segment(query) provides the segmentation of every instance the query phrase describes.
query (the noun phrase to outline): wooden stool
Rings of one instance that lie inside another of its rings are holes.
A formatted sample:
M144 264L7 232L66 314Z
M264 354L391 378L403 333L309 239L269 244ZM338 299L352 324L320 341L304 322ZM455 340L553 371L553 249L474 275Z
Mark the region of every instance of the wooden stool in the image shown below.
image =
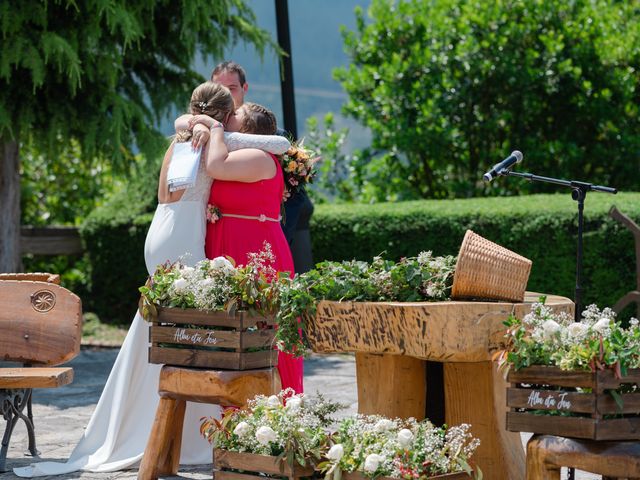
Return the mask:
M603 475L603 480L610 479L640 479L640 441L599 441L569 438L547 435L534 435L527 444L526 468L526 480L559 480L561 467L572 467L592 473Z
M280 377L276 368L270 368L254 370L232 371L207 370L184 367L165 366L161 368L159 388L160 401L158 405L154 422L137 477L140 480L157 480L159 476L176 475L179 465L184 415L187 401L242 407L250 399L259 394L269 395L278 393L281 389Z

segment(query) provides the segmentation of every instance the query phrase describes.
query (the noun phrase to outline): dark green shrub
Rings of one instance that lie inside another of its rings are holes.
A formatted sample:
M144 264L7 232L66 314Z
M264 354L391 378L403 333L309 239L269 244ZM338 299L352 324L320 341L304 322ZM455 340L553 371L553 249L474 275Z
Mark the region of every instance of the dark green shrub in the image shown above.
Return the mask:
M381 253L391 259L414 255L424 250L432 250L435 255L457 254L465 231L469 229L532 260L533 264L528 290L574 298L577 230L577 204L567 194L456 200L432 200L366 205L359 204L325 205L317 206L311 222L314 261L356 259L368 260ZM153 205L148 198L155 200L155 180L149 180L146 194L141 187L114 198L108 205L94 212L84 225L82 231L92 265L92 305L100 317L124 323L131 320L139 299L138 288L145 281L146 273L143 256L144 241L152 216ZM585 205L584 266L584 287L585 304L594 302L601 306L612 306L623 294L635 288L635 249L631 233L607 215L613 204L636 221L640 221L640 193L611 195L592 193L587 196Z
M354 258L368 260L384 251L387 258L397 259L403 256L412 256L423 250L432 250L435 255L457 254L465 231L469 229L532 260L533 264L528 290L574 297L577 238L577 206L568 193L563 195L537 195L516 197L455 200L433 200L367 205L321 205L316 208L311 224L314 260L318 261L326 259L341 260ZM623 294L635 288L635 250L632 233L607 215L613 204L637 222L640 220L640 193L611 195L594 193L588 195L585 204L584 263L583 289L586 304L595 302L602 306L612 306Z
M143 252L145 239L157 201L157 186L158 170L152 169L148 171L142 171L132 179L129 187L115 195L103 206L93 211L82 225L80 231L90 262L90 299L85 304L85 310L96 312L102 321L124 324L130 322L137 308L138 288L145 282L147 275Z

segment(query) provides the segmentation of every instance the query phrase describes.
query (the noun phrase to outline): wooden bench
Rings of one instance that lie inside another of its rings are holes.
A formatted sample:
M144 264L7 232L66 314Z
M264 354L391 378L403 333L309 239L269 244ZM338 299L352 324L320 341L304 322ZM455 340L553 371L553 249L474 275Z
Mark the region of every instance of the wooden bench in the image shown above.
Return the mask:
M82 309L79 297L59 285L59 276L43 273L29 274L0 274L0 361L16 363L21 366L0 367L0 410L6 422L0 453L0 472L6 471L5 467L10 439L19 418L24 421L28 434L30 455L37 455L32 409L32 388L53 388L72 383L74 370L70 367L55 367L71 360L79 353L82 327Z

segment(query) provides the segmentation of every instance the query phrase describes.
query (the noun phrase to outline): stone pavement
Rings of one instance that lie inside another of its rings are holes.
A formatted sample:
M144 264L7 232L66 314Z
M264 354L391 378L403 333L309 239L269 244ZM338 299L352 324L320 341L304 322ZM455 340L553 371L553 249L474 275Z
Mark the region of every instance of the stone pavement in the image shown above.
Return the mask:
M56 389L40 389L34 391L33 405L37 447L40 452L40 459L48 461L65 461L80 437L98 400L118 351L113 349L83 347L79 356L68 364L74 367L75 377L73 384ZM332 399L348 406L341 414L348 415L357 412L357 395L354 356L346 354L320 355L314 353L305 363L305 392L314 395L318 390ZM12 437L7 459L7 468L27 465L35 460L24 456L28 443L26 430L20 421ZM137 479L137 469L109 473L78 472L57 476L38 477L42 479L123 480ZM191 479L202 480L212 478L211 465L190 467L181 467L178 476L164 477L165 480ZM601 477L578 472L576 480L591 480ZM14 480L18 478L11 471L0 474L0 480ZM509 480L505 479L486 479L491 480ZM522 437L526 442L527 436Z

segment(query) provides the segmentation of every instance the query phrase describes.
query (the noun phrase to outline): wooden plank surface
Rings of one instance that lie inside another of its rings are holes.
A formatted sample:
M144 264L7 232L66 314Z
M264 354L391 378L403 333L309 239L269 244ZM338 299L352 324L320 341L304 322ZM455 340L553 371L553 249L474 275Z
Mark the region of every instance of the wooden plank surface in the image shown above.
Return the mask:
M504 322L512 312L520 316L528 313L532 302L537 301L540 294L527 292L524 303L484 302L464 302L458 301L407 303L377 302L337 302L319 301L316 317L310 319L307 333L313 351L322 353L342 352L380 353L411 356L422 359L445 362L478 362L490 360L493 352L504 347ZM573 302L565 297L549 295L546 303L555 310L573 314Z
M208 312L195 309L187 309L168 307L158 308L158 319L153 323L165 323L203 325L212 326L229 327L243 330L247 328L256 326L257 323L262 322L269 325L275 325L275 319L272 317L265 317L251 314L247 312L239 311L234 315L230 315L226 312L222 311L218 311Z
M356 365L358 397L358 412L364 414L378 414L393 418L397 417L404 418L413 417L417 419L424 419L426 400L426 386L425 361L415 358L397 355L387 355L360 353L355 353Z
M240 334L243 332L235 331L228 331L209 329L204 328L200 329L176 327L164 326L151 324L150 329L150 342L155 344L160 343L187 345L197 347L211 347L240 349Z
M511 369L508 374L507 380L512 383L519 383L543 385L553 385L567 387L595 388L596 384L596 378L594 373L586 371L564 371L557 367L549 366L535 365L519 370Z
M21 229L20 248L22 254L30 253L37 255L67 255L80 254L84 251L80 236L77 227L37 227L23 226Z
M215 449L213 454L214 464L214 468L220 469L227 468L254 471L275 475L293 476L297 477L304 476L312 476L314 471L312 467L303 467L297 464L292 467L285 461L273 456L269 456L246 453L241 453L220 449Z
M242 370L276 366L277 364L277 351L273 350L253 352L217 351L186 348L180 348L160 347L153 345L149 348L149 362L156 364L217 369Z
M524 480L525 466L525 456L519 434L507 431L505 427L506 399L506 382L494 363L488 361L472 363L444 363L445 417L446 424L451 426L466 423L471 425L470 431L474 437L482 441L472 458L474 463L478 465L487 479Z
M55 366L69 361L79 353L82 324L82 306L79 297L61 286L51 283L43 282L8 280L0 280L0 360Z
M514 412L507 412L507 430L515 432L529 432L580 438L592 439L595 438L595 422L592 418L574 417L569 417L553 415L535 415L530 413Z
M32 388L54 388L69 384L73 381L73 369L70 367L61 367L55 368L45 367L23 368L18 367L14 368L0 368L0 389L7 389Z
M545 390L522 388L507 388L507 406L515 408L525 408L531 410L555 410L579 413L596 413L596 394L553 390Z
M239 371L204 370L198 369L175 367L165 365L161 370L159 388L159 396L166 396L204 403L242 406L246 404L247 400L258 394L269 395L277 393L281 390L281 382L277 369L273 368Z

